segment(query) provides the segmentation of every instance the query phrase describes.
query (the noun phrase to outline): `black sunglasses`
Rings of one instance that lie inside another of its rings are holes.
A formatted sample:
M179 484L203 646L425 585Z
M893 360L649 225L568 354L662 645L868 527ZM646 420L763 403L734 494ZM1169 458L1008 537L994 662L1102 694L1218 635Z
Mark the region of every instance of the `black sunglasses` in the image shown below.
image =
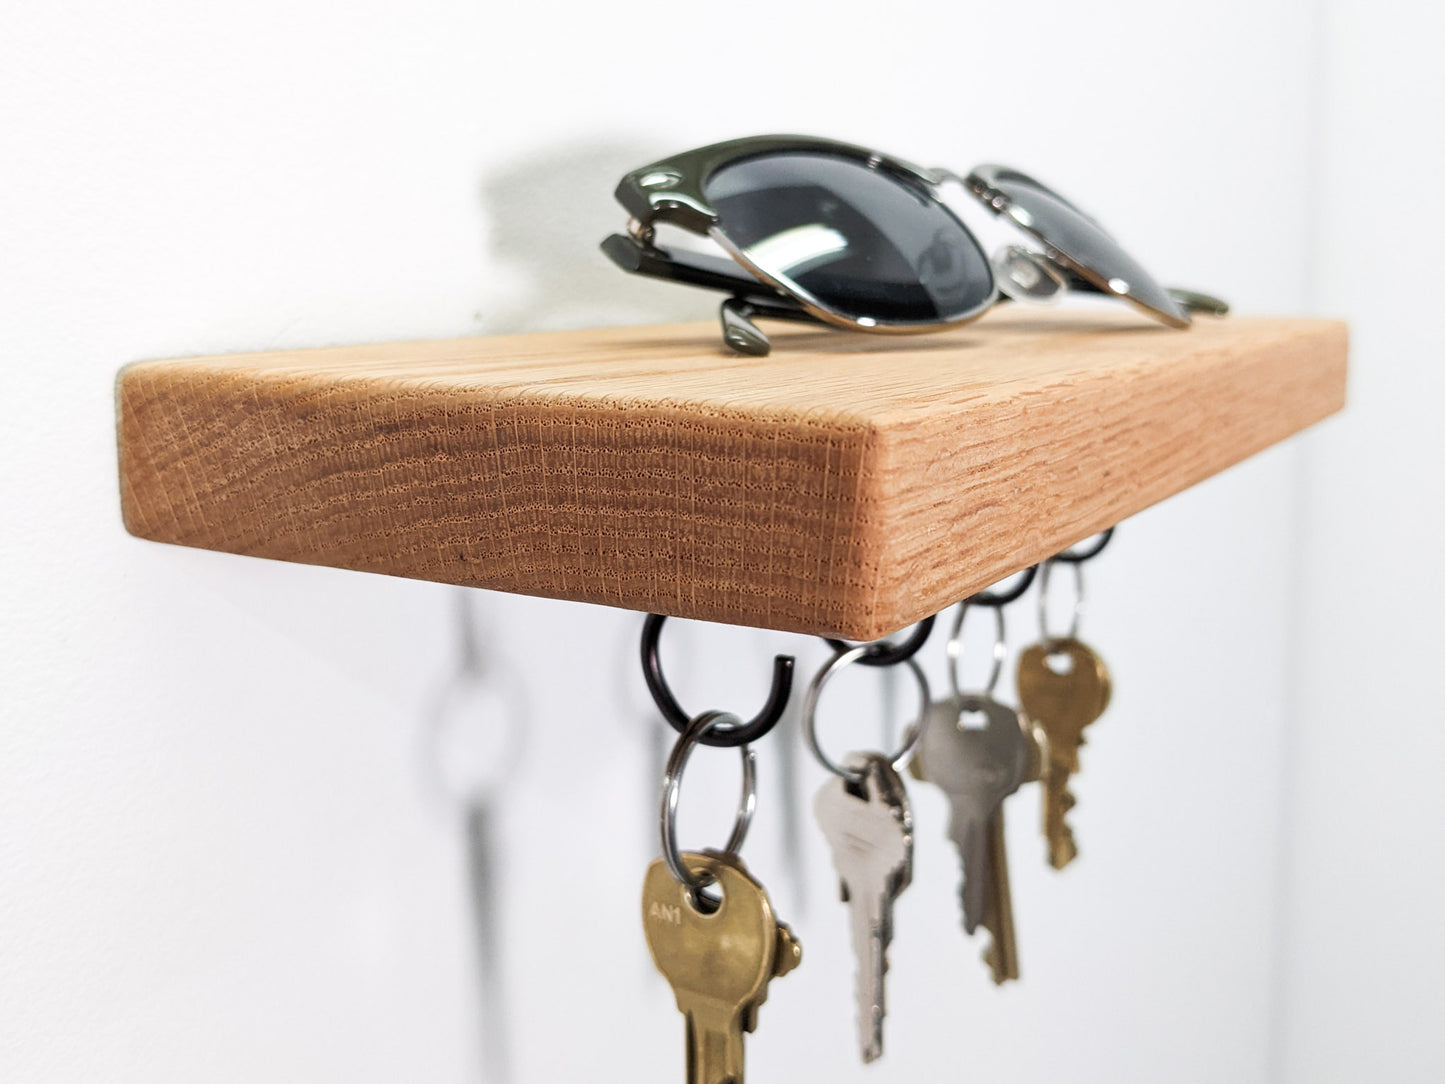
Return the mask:
M937 330L974 319L1002 300L1051 300L1069 289L1121 297L1172 328L1189 327L1192 313L1226 314L1228 305L1208 295L1162 287L1092 218L1024 172L996 165L977 166L965 179L943 169L927 170L864 148L813 137L780 135L729 141L682 153L627 173L616 189L616 198L630 214L629 233L608 236L601 248L620 268L632 272L727 292L720 314L725 342L738 353L767 355L770 341L752 320L759 317L822 322L868 332L903 333ZM990 258L977 238L938 195L946 183L959 183L989 209L1040 244L1042 251L1008 243ZM654 228L662 222L711 239L732 259L685 249L657 245Z

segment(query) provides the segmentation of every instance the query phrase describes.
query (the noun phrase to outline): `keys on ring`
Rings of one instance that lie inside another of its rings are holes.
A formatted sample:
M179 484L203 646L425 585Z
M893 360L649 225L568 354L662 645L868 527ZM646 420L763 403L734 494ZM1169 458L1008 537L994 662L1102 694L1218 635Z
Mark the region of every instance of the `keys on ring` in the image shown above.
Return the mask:
M735 716L710 711L695 718L676 743L664 774L660 815L662 856L651 864L644 879L642 909L645 936L654 963L672 987L678 1007L686 1019L688 1084L744 1084L743 1034L754 1030L770 981L794 969L801 960L801 947L786 924L777 920L764 887L749 874L737 853L744 841L757 800L753 751L742 744L743 789L733 830L723 851L678 852L675 825L683 769L694 747L710 729L738 724Z
M896 769L910 757L920 733L919 725L931 695L923 671L911 657L903 660L919 686L921 707L918 718L904 730L898 749L890 753L866 751L853 753L839 766L823 750L817 735L817 707L824 686L835 672L868 656L868 644L838 650L812 681L803 706L804 735L819 762L834 775L817 793L814 812L830 847L843 901L850 907L851 940L856 959L857 1020L860 1055L865 1064L881 1056L886 1008L884 986L888 948L893 936L893 903L911 881L913 848L912 816L905 786Z
M981 926L991 935L983 955L996 984L1020 977L1003 819L1005 800L1027 781L1044 783L1044 829L1051 866L1062 868L1078 851L1065 816L1073 802L1068 783L1078 769L1083 732L1107 707L1111 684L1101 659L1076 637L1083 602L1080 564L1103 549L1107 536L1091 549L1055 558L1073 565L1078 590L1071 625L1063 637L1048 632L1047 597L1051 560L1011 582L1007 589L980 593L959 606L947 649L951 695L935 701L915 654L927 639L928 621L900 642L840 643L809 685L801 711L803 739L830 777L816 793L813 807L849 911L850 940L856 959L856 1029L860 1055L865 1064L882 1056L886 1004L884 979L894 930L894 903L912 881L915 819L900 769L941 788L950 812L946 835L960 861L962 926L971 935ZM662 855L646 871L642 901L645 934L654 963L670 984L685 1020L689 1084L743 1084L743 1036L754 1029L771 981L798 966L802 950L788 926L777 919L767 892L738 857L756 805L756 770L748 736L778 705L771 703L748 725L725 712L704 712L685 725L665 768L659 816ZM905 665L918 684L919 707L890 750L862 749L835 759L819 739L818 708L824 688L836 673L856 662L893 672ZM742 789L732 831L722 850L680 851L674 834L683 769L697 744L737 746L742 762ZM1021 709L1007 705L995 694L1008 655L1003 610L1027 591L1038 570L1042 639L1020 654L1017 676ZM963 624L972 607L993 610L996 631L986 681L966 686L960 676Z
M948 799L950 814L948 837L957 850L963 877L960 893L964 929L971 936L981 924L990 932L991 942L983 954L997 985L1019 976L1004 835L1004 801L1020 787L1034 758L1032 731L1021 713L993 697L1007 649L1002 606L994 606L995 634L990 675L982 690L963 692L959 672L963 626L971 605L965 601L959 608L948 645L949 675L954 694L929 706L914 774L937 785Z

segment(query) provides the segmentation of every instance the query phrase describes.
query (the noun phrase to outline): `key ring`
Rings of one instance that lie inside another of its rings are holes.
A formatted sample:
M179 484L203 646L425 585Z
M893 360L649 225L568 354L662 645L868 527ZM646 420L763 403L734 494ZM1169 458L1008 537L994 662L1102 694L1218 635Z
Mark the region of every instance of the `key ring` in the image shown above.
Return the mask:
M1056 558L1051 558L1042 564L1039 577L1040 586L1037 602L1041 636L1044 641L1050 643L1063 639L1077 639L1081 620L1085 607L1085 597L1082 564L1077 561L1069 562L1074 574L1075 588L1075 596L1069 628L1066 636L1060 637L1053 636L1048 630L1048 598L1051 570Z
M959 673L959 663L963 651L962 634L965 620L970 607L970 599L960 603L946 648L950 685L955 696L963 696ZM1008 651L1002 605L990 605L986 607L994 613L995 627L995 639L992 652L993 659L990 674L983 691L987 695L991 696L1000 679Z
M834 673L855 662L862 662L872 645L862 644L835 653L814 677L807 690L802 710L804 734L809 747L821 764L830 772L853 783L862 782L866 773L856 769L848 769L837 764L823 752L816 735L816 710L823 686ZM914 676L918 684L921 697L921 704L918 716L904 731L898 749L883 756L896 769L900 768L912 753L922 733L922 723L932 698L925 674L914 659L908 657L903 662Z
M662 857L671 873L686 890L689 903L697 907L696 893L713 881L711 877L699 877L690 872L682 861L676 841L676 819L683 770L693 749L708 731L714 728L740 725L736 716L720 711L708 711L697 716L677 740L668 759L663 780L660 814ZM755 756L748 744L739 747L743 764L742 793L733 829L723 849L727 855L735 856L745 840L755 808L757 798Z

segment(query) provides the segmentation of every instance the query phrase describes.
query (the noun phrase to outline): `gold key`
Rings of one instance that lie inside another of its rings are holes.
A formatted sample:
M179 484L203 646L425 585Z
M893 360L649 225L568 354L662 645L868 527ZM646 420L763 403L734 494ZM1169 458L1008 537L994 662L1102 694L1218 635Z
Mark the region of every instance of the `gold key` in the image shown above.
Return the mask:
M1020 978L1019 959L1011 899L1004 813L1001 805L988 824L988 847L991 876L981 925L989 932L992 941L982 955L996 985ZM1027 739L1026 747L1028 753L1023 782L1037 782L1043 778L1046 741L1038 727L1021 713L1020 722Z
M1020 978L1019 956L1013 914L1008 865L1004 811L1002 804L988 824L988 850L991 875L981 924L989 933L992 940L982 956L996 985ZM1038 782L1043 776L1045 742L1038 728L1021 713L1020 723L1027 739L1026 747L1028 753L1023 782Z
M1061 870L1077 855L1077 846L1066 818L1076 801L1069 789L1070 777L1079 770L1079 748L1084 742L1084 729L1102 715L1111 697L1110 677L1102 659L1092 649L1075 638L1051 639L1027 648L1020 656L1017 678L1020 703L1025 715L1043 731L1046 749L1043 761L1044 806L1043 829L1048 844L1050 865Z
M1001 805L987 825L990 874L981 925L990 933L991 941L983 955L996 985L1020 978L1018 952L1013 917L1005 835L1004 809Z
M1027 758L1023 782L1040 782L1044 777L1044 771L1047 760L1047 739L1041 728L1030 719L1025 712L1020 709L1021 724L1027 739Z
M693 894L675 879L661 858L653 862L646 873L642 902L644 932L654 963L673 988L678 1008L686 1016L687 1084L744 1084L743 1033L755 1030L758 1008L766 998L769 981L795 968L801 960L801 948L786 925L777 921L767 894L736 856L709 851L681 854L682 863L692 874L713 880L721 899L707 914L693 905Z

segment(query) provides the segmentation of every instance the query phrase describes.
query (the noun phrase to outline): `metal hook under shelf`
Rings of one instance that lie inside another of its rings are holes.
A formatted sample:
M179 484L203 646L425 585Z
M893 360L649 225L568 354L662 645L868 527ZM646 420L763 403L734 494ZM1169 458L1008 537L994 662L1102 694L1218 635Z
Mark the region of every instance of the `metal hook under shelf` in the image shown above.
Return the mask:
M894 645L882 639L865 645L855 645L843 640L826 637L822 638L836 651L841 652L859 646L867 647L867 651L855 661L861 665L880 667L892 666L905 662L916 654L928 640L936 619L936 615L925 618L916 624L912 632L900 643Z
M774 660L772 679L768 697L760 711L751 719L739 726L714 726L698 738L699 743L719 747L734 747L755 741L767 734L782 717L791 695L795 660L791 655L777 655ZM661 628L667 617L654 613L648 615L644 623L641 639L641 659L644 676L650 693L659 710L668 723L680 733L686 732L694 719L681 706L671 691L663 675L658 649Z

